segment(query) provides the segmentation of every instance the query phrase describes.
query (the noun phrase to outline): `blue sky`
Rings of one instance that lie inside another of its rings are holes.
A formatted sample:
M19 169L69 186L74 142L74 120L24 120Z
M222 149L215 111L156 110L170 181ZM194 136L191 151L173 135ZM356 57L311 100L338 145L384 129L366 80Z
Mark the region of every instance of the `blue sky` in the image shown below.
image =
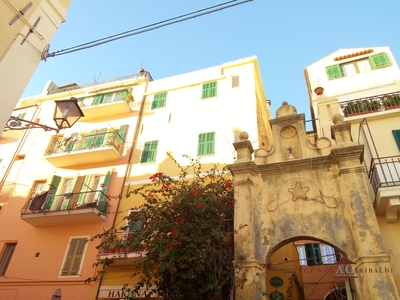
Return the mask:
M310 119L308 99L303 70L308 65L341 48L348 48L382 46L390 46L395 57L400 59L400 48L398 12L400 11L400 0L366 0L362 1L350 0L255 0L228 9L92 48L51 58L40 63L35 73L24 91L23 97L33 96L41 93L47 81L52 80L60 86L72 83L81 84L137 73L141 66L150 72L154 80L218 65L229 61L254 55L258 57L265 92L268 99L272 100L272 116L284 100L297 107L298 113L306 113L306 119ZM60 50L164 20L222 3L228 0L148 0L144 1L134 0L88 0L84 1L72 0L68 10L67 21L61 25L50 44L50 52Z

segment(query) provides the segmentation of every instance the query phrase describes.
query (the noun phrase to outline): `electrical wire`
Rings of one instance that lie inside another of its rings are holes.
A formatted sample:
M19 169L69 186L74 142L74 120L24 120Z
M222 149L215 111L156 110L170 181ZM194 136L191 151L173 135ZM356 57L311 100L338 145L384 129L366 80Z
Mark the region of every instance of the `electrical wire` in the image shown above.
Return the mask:
M46 58L49 57L53 57L78 51L90 48L114 41L120 39L135 35L153 30L180 22L181 22L201 16L219 11L248 2L253 0L232 0L227 2L222 3L202 9L158 22L127 31L89 42L68 48L53 52L47 54Z

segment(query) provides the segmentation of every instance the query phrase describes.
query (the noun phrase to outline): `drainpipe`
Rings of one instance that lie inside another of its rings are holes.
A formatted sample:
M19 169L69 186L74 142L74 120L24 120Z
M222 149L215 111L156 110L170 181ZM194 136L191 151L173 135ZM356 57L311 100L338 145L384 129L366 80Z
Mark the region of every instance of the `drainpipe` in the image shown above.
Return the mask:
M144 90L141 104L139 112L138 120L137 121L135 130L133 140L131 151L129 157L128 163L123 181L123 189L124 189L128 175L132 167L131 162L133 155L135 147L136 147L139 133L143 118L144 108L147 96L146 97L146 93L148 88L148 81L146 81L146 84ZM120 201L118 203L116 212L117 211L119 211ZM115 226L116 219L115 217L113 226Z

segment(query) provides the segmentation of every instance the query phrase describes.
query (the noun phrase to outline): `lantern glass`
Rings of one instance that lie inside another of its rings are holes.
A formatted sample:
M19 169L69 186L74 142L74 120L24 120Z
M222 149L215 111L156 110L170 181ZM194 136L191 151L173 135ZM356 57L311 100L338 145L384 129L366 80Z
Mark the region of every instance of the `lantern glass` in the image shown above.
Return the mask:
M59 129L63 129L72 127L80 118L84 116L79 106L76 98L72 97L68 100L55 100L56 108L54 114L54 120L58 128Z

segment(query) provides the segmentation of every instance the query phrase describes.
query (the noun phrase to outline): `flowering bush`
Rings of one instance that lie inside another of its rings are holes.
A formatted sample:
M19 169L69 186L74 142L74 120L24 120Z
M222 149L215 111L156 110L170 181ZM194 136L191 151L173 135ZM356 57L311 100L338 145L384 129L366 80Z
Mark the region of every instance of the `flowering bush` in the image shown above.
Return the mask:
M139 209L140 219L144 220L142 228L129 237L132 243L137 249L144 245L148 247L147 255L137 262L141 281L136 285L136 289L146 286L155 286L154 291L165 299L184 300L209 299L228 299L233 287L234 274L233 257L233 203L233 188L230 174L225 169L220 172L214 169L210 172L201 173L202 168L198 160L191 159L190 167L194 170L193 178L187 178L187 169L179 166L181 170L180 178L175 180L163 173L156 173L150 177L151 183L131 192L140 195L145 198L145 204ZM130 226L136 219L127 217Z

